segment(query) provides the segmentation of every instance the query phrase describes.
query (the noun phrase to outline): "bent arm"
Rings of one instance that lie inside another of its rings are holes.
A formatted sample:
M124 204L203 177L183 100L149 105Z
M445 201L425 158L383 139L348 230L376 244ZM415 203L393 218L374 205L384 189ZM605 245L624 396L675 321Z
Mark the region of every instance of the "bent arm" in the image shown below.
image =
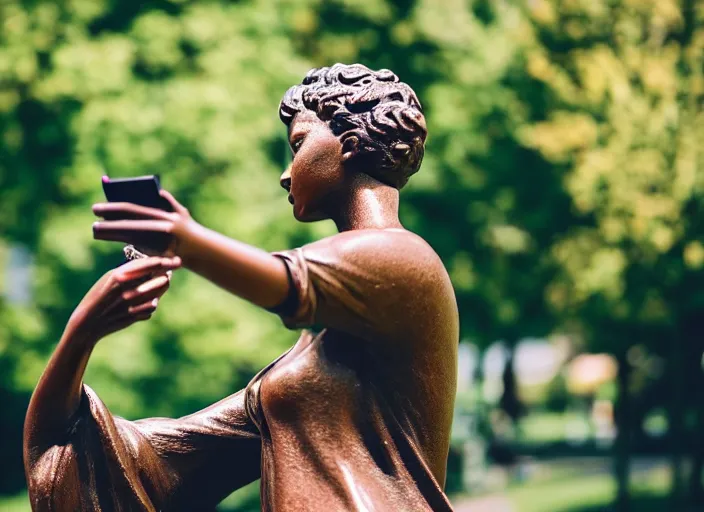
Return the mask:
M82 379L91 353L96 343L87 336L75 333L69 324L45 370L31 398L25 421L24 432L24 455L26 467L34 462L43 451L50 446L63 442L80 405L82 393Z
M44 373L31 400L25 425L24 445L25 467L33 510L203 510L214 506L231 492L260 477L261 443L258 432L246 413L246 393L242 391L198 413L179 419L156 418L132 422L113 416L93 391L81 382L94 342L77 339L67 330Z

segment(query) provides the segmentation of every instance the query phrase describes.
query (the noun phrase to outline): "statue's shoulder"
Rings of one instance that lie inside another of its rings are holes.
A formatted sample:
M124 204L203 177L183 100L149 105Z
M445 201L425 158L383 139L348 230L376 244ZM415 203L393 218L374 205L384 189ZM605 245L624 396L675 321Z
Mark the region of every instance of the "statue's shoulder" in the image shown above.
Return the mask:
M394 269L395 275L409 273L417 277L427 276L433 280L446 275L445 268L440 258L431 246L420 236L410 231L403 229L365 229L342 232L313 243L308 246L309 250L316 252L326 252L337 257L354 261L368 268Z

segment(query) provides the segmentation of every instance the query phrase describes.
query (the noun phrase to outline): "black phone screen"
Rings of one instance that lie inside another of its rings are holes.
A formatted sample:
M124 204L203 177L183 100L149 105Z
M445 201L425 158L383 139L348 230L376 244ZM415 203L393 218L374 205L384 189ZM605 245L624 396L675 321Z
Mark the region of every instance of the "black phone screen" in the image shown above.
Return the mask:
M161 187L158 176L154 175L129 178L111 179L104 177L102 181L104 192L106 197L109 202L125 202L168 211L173 211L171 206L160 194Z

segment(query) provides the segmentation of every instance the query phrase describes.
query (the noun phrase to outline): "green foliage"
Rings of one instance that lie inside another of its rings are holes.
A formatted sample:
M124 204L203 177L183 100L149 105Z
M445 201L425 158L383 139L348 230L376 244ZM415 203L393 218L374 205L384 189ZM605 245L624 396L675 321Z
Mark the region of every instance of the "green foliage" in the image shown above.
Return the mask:
M290 157L276 107L284 91L314 66L359 61L373 68L390 68L417 90L425 109L430 135L423 169L403 192L402 217L406 225L426 238L442 257L453 279L461 314L462 336L484 345L501 338L512 344L520 338L576 328L592 349L624 355L636 337L654 353L668 355L674 339L683 339L686 382L695 387L701 350L700 308L704 305L704 235L702 228L702 160L704 72L704 8L692 0L534 0L514 3L501 0L252 1L128 0L72 0L65 2L6 0L0 7L0 260L4 269L13 246L26 246L34 256L33 299L28 305L0 300L0 394L4 411L0 426L0 451L16 462L9 471L19 477L0 486L0 493L21 488L18 437L27 400L73 308L99 275L120 261L120 247L91 240L91 204L102 199L99 177L159 173L166 188L189 207L198 221L229 236L271 250L295 246L333 232L332 224L296 225L276 180ZM295 337L278 320L217 289L198 277L179 271L154 320L102 341L90 363L86 380L116 413L129 417L185 415L243 387L252 373L279 354ZM233 499L232 508L249 506L244 494Z
M550 249L563 272L548 290L549 302L562 313L576 308L613 321L666 326L677 320L679 305L699 299L699 291L686 290L688 297L682 296L682 285L699 272L701 230L695 214L699 210L704 177L701 172L703 155L697 148L704 127L700 104L704 93L701 60L704 47L702 24L704 13L695 3L668 1L618 2L565 2L541 0L533 3L529 14L534 23L534 39L526 54L526 72L546 88L544 119L525 130L524 140L548 161L566 168L564 183L580 216L589 221L580 229L573 229ZM679 304L670 302L677 295Z

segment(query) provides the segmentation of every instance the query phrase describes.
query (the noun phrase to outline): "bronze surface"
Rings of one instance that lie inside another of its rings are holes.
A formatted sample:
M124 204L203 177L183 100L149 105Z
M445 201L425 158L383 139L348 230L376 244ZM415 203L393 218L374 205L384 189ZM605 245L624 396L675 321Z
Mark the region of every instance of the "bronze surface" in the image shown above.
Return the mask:
M133 244L149 254L148 239L168 240L167 254L134 260L106 274L79 304L33 395L25 426L25 464L33 510L209 510L233 491L260 477L263 511L383 511L452 510L443 492L455 393L459 325L454 292L443 264L426 241L403 228L398 218L399 190L420 165L426 133L421 107L413 91L388 70L374 72L362 66L336 66L311 71L302 84L289 90L279 108L288 129L294 160L281 179L299 221L333 219L341 233L297 249L272 254L225 237L198 224L170 194L164 193L175 212L165 212L130 204L98 204L93 211L105 220L94 223L95 238ZM297 344L255 376L246 388L198 413L179 419L154 418L131 422L114 416L82 380L93 346L106 335L152 316L174 270L181 266L198 273L225 289L281 316L286 327L303 330Z

